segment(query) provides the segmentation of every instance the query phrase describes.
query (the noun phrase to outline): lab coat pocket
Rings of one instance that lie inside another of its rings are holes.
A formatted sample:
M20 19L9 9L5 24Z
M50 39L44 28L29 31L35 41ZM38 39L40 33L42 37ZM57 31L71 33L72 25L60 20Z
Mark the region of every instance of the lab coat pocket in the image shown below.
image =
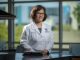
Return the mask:
M29 37L29 42L31 43L29 43L32 47L36 42L35 36L34 32L30 32Z
M36 42L37 40L37 35L35 31L33 32L31 32L31 38L30 36L31 40L32 40Z

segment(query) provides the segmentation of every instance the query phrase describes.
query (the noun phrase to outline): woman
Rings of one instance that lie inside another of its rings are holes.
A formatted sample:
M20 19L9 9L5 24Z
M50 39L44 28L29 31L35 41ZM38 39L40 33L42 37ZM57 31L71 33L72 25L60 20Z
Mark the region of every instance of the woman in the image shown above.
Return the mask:
M21 37L21 41L20 41L22 46L23 46L26 51L40 51L44 54L47 54L49 50L51 50L52 47L53 49L53 31L51 31L51 27L48 25L43 23L46 19L47 18L46 11L44 7L40 5L36 5L38 6L33 7L31 11L31 17L33 21L33 22L29 24L24 26L23 31Z

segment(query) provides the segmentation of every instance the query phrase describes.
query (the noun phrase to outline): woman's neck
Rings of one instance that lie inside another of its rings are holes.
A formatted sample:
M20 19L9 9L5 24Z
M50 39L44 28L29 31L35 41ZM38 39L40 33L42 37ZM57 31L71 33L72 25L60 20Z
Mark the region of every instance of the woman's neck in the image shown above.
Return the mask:
M38 28L42 28L42 22L38 23L36 23L36 24Z

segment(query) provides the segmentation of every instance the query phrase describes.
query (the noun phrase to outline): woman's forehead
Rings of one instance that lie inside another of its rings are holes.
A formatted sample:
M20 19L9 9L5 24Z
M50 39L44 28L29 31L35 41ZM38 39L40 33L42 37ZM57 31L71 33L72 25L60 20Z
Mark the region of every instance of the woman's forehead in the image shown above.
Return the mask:
M42 9L36 12L43 13L44 13L44 10Z

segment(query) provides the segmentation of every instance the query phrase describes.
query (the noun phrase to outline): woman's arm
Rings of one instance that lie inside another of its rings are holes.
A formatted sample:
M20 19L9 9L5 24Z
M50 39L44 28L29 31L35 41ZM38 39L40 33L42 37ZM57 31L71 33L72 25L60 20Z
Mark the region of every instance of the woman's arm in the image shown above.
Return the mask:
M28 44L29 42L29 40L28 35L29 37L28 29L26 29L26 26L24 26L23 31L21 35L20 43L25 50L26 51L33 51L32 47Z
M54 42L54 38L53 31L51 31L49 36L49 40L47 48L47 50L51 50L53 48Z
M47 55L49 52L49 50L50 52L53 47L54 43L53 31L50 30L49 35L49 36L45 38L48 38L48 43L47 41L46 49L45 49L41 52L43 52L43 55Z

